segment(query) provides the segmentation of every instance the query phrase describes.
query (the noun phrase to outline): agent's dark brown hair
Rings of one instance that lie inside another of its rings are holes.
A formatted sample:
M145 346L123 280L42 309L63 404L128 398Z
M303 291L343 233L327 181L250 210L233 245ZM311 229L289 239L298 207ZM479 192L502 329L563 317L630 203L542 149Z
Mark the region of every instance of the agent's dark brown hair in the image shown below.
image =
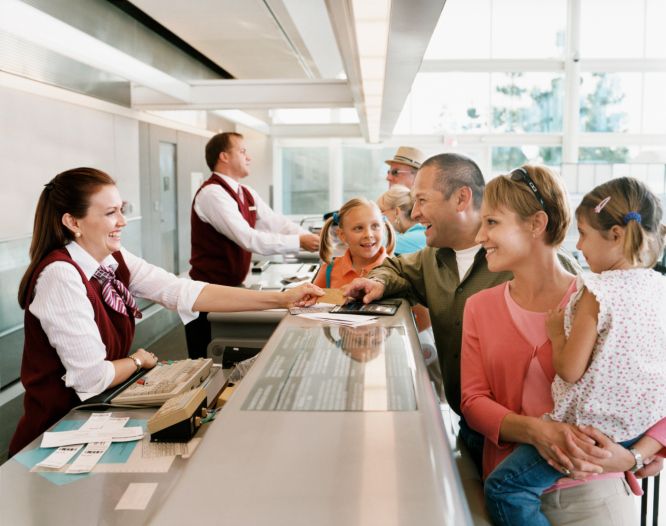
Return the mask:
M36 268L47 255L54 250L63 247L70 241L74 240L74 235L61 221L66 212L79 219L86 216L90 203L91 196L96 193L104 186L115 185L115 181L107 174L94 168L81 167L65 171L57 175L48 183L43 188L36 207L32 239L30 249L30 263L20 283L18 294L18 302L24 310L29 304L32 299L27 297L29 284Z
M224 132L215 135L207 142L205 149L205 154L206 162L210 170L214 172L220 153L229 151L232 145L232 136L242 140L243 135L235 132Z

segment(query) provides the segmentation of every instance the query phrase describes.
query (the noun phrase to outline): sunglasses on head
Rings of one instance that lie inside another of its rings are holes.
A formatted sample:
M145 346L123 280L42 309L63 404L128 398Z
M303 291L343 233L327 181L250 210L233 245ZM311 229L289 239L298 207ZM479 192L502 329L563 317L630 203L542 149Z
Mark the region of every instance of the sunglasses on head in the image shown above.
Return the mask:
M524 182L530 189L539 203L544 212L547 212L545 201L543 197L538 188L525 169L521 167L522 168L518 168L511 172L510 179L517 182Z

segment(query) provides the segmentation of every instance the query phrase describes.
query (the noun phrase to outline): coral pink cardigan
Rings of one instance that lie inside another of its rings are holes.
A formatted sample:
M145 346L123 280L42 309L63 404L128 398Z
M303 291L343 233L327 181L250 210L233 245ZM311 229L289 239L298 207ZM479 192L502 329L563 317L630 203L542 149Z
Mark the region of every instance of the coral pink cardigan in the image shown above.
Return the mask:
M462 403L461 411L470 426L485 436L483 459L484 479L513 449L516 444L500 442L499 434L502 421L508 413L521 414L524 380L532 357L536 355L549 381L553 380L555 373L552 364L552 347L550 341L537 348L528 343L514 324L504 297L504 288L508 285L505 283L480 292L468 298L464 310L461 367ZM647 434L664 444L666 436L666 418L651 428ZM565 301L574 291L573 287Z

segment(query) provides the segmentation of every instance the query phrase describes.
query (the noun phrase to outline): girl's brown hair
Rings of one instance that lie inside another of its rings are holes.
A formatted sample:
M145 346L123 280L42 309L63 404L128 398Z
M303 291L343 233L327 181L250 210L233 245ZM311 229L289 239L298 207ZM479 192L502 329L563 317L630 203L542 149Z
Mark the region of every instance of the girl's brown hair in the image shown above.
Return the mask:
M81 167L60 173L44 186L38 201L35 213L34 225L30 251L30 262L19 286L18 299L21 308L26 308L32 299L27 297L29 285L36 267L51 251L64 246L70 241L74 240L74 235L62 222L63 215L68 213L77 218L83 218L87 213L91 196L98 191L102 186L115 185L115 181L107 174L97 169Z
M526 220L538 212L543 210L549 218L545 233L545 240L548 245L557 247L564 241L568 229L571 223L571 214L566 191L558 176L550 169L544 166L525 165L510 174L499 176L491 180L486 186L483 199L485 204L493 208L505 207L517 213L522 220ZM540 194L543 204L540 203L539 198L520 174L519 170L525 170Z
M585 219L588 224L607 238L612 227L619 226L625 230L623 253L628 262L649 268L653 267L663 253L666 229L661 223L662 217L662 207L658 197L642 182L632 177L621 177L607 182L598 186L584 196L582 201L576 210L576 217Z
M344 217L354 208L361 206L368 206L375 209L381 217L381 212L377 204L364 198L354 198L345 203L336 213L325 222L320 235L320 256L321 260L329 264L332 262L332 241L330 233L331 226L337 226L342 227L344 221ZM393 228L388 222L384 221L384 223L387 233L386 250L388 254L392 254L395 247L395 236Z

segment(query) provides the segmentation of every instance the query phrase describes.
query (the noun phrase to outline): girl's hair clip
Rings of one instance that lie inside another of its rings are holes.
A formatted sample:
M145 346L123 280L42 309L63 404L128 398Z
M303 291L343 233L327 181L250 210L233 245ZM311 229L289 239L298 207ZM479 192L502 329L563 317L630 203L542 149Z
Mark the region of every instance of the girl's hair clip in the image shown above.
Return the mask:
M339 224L339 214L337 211L333 213L332 218L333 225L338 226Z
M611 196L609 196L605 198L594 208L595 213L599 214L611 199Z

